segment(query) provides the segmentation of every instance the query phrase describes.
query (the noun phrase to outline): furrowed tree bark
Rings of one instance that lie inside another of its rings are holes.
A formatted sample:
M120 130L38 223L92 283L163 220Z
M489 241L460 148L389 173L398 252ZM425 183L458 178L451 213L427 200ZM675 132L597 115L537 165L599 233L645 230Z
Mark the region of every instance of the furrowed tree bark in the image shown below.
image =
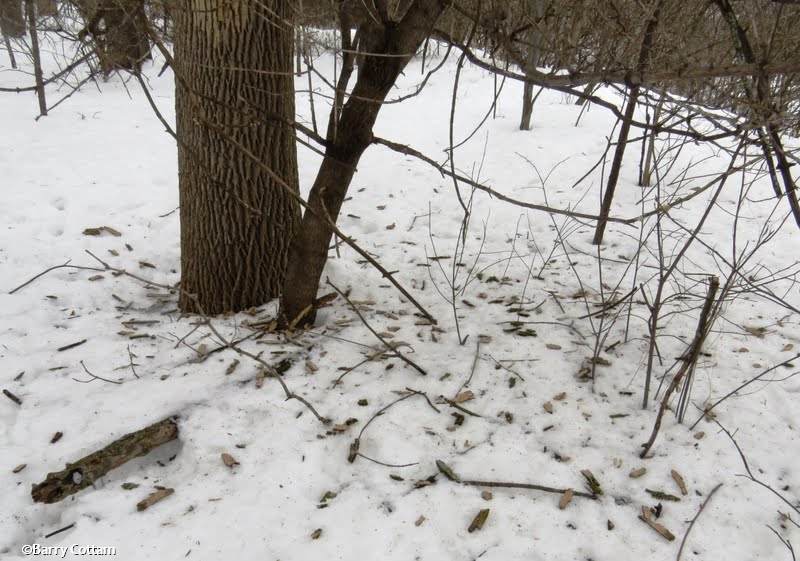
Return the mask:
M294 34L289 0L234 1L212 0L182 0L172 12L175 24L175 59L181 79L176 80L177 133L179 140L179 186L180 196L182 293L179 306L185 311L213 314L246 309L277 297L284 283L290 242L300 222L300 206L259 164L234 145L234 141L246 148L297 192L298 188L296 148L293 132L287 124L294 120L293 48ZM277 115L277 119L263 119L264 114Z
M382 104L400 73L428 35L447 3L443 0L415 0L399 22L366 20L359 28L359 50L367 54L359 68L358 77L351 94L342 109L337 125L335 138L327 144L324 158L309 196L309 209L304 213L301 230L291 243L289 265L281 303L281 317L287 325L302 316L298 324L313 323L315 316L313 306L333 233L328 220L335 222L361 156L372 140L372 130Z

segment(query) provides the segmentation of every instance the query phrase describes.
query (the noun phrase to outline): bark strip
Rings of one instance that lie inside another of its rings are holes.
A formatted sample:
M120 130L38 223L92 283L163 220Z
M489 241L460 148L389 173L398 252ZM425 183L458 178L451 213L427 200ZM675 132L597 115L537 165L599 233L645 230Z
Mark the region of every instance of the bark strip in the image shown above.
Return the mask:
M74 462L67 464L64 470L49 473L43 482L32 485L31 496L35 502L55 503L89 486L112 470L135 458L145 455L154 449L177 438L179 433L178 425L173 418L168 418L143 429L127 434L104 447Z

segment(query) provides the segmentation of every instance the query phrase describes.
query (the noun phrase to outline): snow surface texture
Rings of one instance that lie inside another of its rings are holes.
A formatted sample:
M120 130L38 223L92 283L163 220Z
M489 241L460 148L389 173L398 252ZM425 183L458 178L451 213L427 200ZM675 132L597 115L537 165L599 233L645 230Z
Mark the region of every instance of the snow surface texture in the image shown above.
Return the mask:
M376 146L365 153L339 224L385 264L439 320L440 330L422 324L410 304L344 245L324 273L356 301L370 323L429 372L425 378L394 357L368 361L333 383L344 371L383 349L341 298L320 313L316 328L289 341L271 333L245 346L272 362L292 359L284 381L335 423L325 428L297 401L286 401L275 379L257 381L259 366L227 349L198 362L196 349L219 346L208 330L176 312L176 296L124 277L65 269L55 270L11 296L7 292L47 267L63 263L96 266L84 250L158 283L179 281L176 147L157 120L135 82L115 77L97 87L88 86L38 122L33 94L2 94L0 158L3 203L0 209L0 385L22 399L21 407L0 395L1 558L21 560L23 544L114 546L122 560L234 559L571 560L674 559L689 522L716 483L724 483L693 528L682 559L784 559L789 553L766 526L773 526L800 545L800 530L781 529L777 511L787 508L767 491L739 476L743 467L731 443L715 424L703 420L694 432L668 412L651 460L637 458L654 422L655 402L641 410L647 310L634 307L629 340L603 353L594 384L577 379L594 344L582 290L592 305L601 300L591 225L572 226L566 258L549 217L476 194L460 283L475 260L484 280L474 279L456 299L464 345L458 343L447 284L462 215L451 181L421 162ZM600 166L577 189L569 187L602 156L614 119L601 108L590 108L574 126L580 108L564 95L544 91L536 102L532 132L517 131L522 85L508 82L499 97L496 116L456 152L456 166L512 197L596 214L603 171ZM707 399L714 400L800 347L797 318L761 300L743 296L728 305L705 345L686 420L693 422ZM718 408L718 419L733 432L760 477L791 497L797 497L799 379L753 385ZM180 439L107 475L102 483L56 504L33 504L29 488L51 472L129 432L171 415L179 415ZM408 143L444 162L455 65L451 60L430 80L422 95L382 109L375 134ZM558 509L559 495L519 489L494 489L488 501L481 487L461 486L439 474L434 484L415 489L414 483L438 473L435 460L442 460L464 479L525 482L584 491L581 469L591 469L606 492L597 502L576 497L564 510ZM465 138L488 112L493 96L493 77L468 65L462 72L455 123L455 141ZM606 285L615 286L637 248L638 228L610 224L603 249ZM708 244L729 256L732 216L738 193L738 178L724 193L702 236ZM670 317L661 345L660 375L681 354L694 333L697 311ZM636 181L639 142L628 150L613 215L634 217L641 209ZM388 468L361 457L348 464L349 445L371 416L409 387L428 394L438 414L419 396L400 402L372 422L360 442L360 453L385 463L414 465ZM763 180L739 223L741 243L753 237L774 204ZM669 543L638 519L642 506L656 506L646 487L677 495L680 502L664 502L660 522L678 537ZM157 105L173 121L173 77L157 62L145 68ZM250 334L245 324L274 318L275 302L248 314L213 319L216 328L232 339ZM777 270L794 251L797 233L789 225L757 259ZM723 171L729 162L706 146L688 145L681 157L709 173ZM696 245L691 253L698 281L718 271L704 246ZM302 189L308 190L320 158L301 146L299 155ZM463 415L436 398L456 396L466 381L475 398L460 404L480 416ZM712 193L707 192L678 213L686 227L694 225ZM174 494L141 513L135 506L158 485L176 489ZM393 95L411 92L421 77L420 60L414 60ZM11 73L2 53L2 86L28 85L29 77ZM511 321L531 321L536 337L504 332ZM466 528L481 508L492 509L483 529L469 534ZM123 235L83 236L85 227L111 226ZM308 96L301 92L297 104L300 120L310 122ZM689 493L683 497L670 476L672 468L684 475ZM327 121L327 98L317 98L318 121ZM332 58L322 55L316 67L331 77ZM605 344L623 339L624 317ZM80 361L93 373L121 384L89 379ZM240 463L229 469L220 454L229 453ZM637 480L628 473L642 465L648 472ZM740 328L767 328L763 338ZM86 344L64 351L55 349L85 339ZM71 524L72 528L45 540L44 535ZM528 159L546 177L547 192ZM797 305L797 293L784 296Z

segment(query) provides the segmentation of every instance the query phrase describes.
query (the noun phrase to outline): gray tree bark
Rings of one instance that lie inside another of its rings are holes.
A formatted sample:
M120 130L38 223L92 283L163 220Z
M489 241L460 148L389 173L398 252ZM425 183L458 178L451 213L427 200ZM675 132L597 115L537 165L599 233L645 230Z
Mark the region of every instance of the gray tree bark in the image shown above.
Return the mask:
M289 0L181 0L172 11L175 27L176 94L181 232L181 310L212 314L245 309L277 297L284 283L289 245L300 221L300 207L289 191L273 179L262 166L270 168L294 190L298 191L295 137L289 124L294 118L293 49L294 37Z

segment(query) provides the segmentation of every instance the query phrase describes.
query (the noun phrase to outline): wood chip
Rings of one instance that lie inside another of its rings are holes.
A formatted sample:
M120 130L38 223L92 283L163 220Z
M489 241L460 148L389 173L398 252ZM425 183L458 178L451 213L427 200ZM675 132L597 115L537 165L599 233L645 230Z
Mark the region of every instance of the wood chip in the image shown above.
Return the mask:
M543 404L543 408L547 413L552 414L553 412L553 406L551 402L549 401L548 401Z
M443 473L446 477L452 481L459 482L461 481L458 475L444 462L440 460L436 460L436 464L441 473Z
M234 359L231 363L226 369L225 374L226 376L231 374L235 371L239 364L239 360L238 359Z
M149 495L141 501L137 503L137 511L143 511L174 493L174 489L170 488L162 488L155 491Z
M682 495L688 495L688 489L684 479L679 472L678 473L675 469L671 470L671 475L676 484L680 490Z
M555 401L562 401L567 398L567 393L565 392L560 392L559 394L555 395L552 399Z
M558 503L559 509L563 510L569 505L572 500L574 493L573 489L569 488L562 494L561 498Z
M18 405L22 406L22 402L20 398L19 398L14 394L8 390L3 388L2 392L6 397L14 402Z
M603 495L603 491L599 482L590 470L586 469L580 471L586 480L588 486L593 494L598 495Z
M12 471L15 474L20 472L26 468L27 464L24 464L24 463L15 467Z
M663 537L669 541L673 541L676 537L667 528L653 519L648 507L642 506L641 514L639 515L639 519L646 523L646 524Z
M63 432L59 431L57 431L52 437L50 441L51 445L59 441L63 436Z
M227 467L232 468L238 465L240 465L238 461L231 455L227 453L222 453L221 458L223 462Z
M552 343L547 343L545 347L551 350L559 350L563 348L560 345Z
M79 346L82 345L88 341L84 339L79 341L78 341L61 347L57 349L57 352L62 352Z
M322 534L323 530L320 528L315 529L310 535L311 539L316 540L320 538Z
M645 489L645 491L657 500L666 501L676 502L680 501L680 498L674 495L658 490L649 489Z
M489 501L493 498L493 494L489 491L485 490L481 492L481 496L483 500Z
M643 476L647 471L648 470L644 467L641 467L634 469L629 473L629 477L632 478L639 478Z
M426 518L424 515L420 515L416 521L414 522L415 526L419 527L420 526L425 522Z
M481 509L478 513L474 518L470 524L468 528L468 532L472 533L478 530L482 529L490 513L490 509Z

